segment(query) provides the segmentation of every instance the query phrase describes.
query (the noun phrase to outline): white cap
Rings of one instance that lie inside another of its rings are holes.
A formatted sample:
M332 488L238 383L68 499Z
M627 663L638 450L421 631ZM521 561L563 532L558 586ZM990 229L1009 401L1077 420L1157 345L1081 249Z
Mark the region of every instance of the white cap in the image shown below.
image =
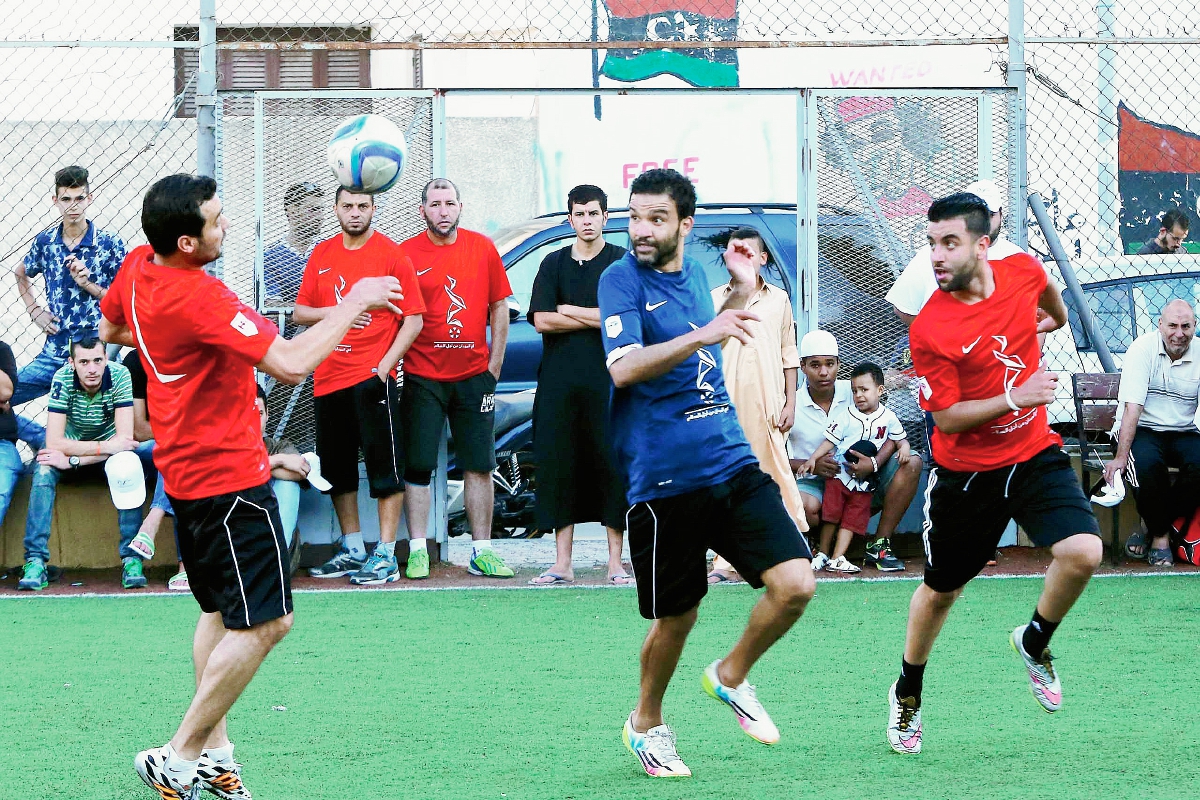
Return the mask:
M307 461L310 467L310 471L306 477L309 483L319 491L326 492L332 490L332 484L321 475L320 466L320 457L314 452L303 453L303 458Z
M141 508L146 498L145 476L142 467L140 458L132 450L115 454L105 461L105 470L113 502L118 510L127 510Z
M977 196L984 200L990 212L994 213L1000 211L1004 205L1004 198L1003 194L995 182L990 180L978 180L965 187L963 191Z
M799 350L799 357L803 359L812 356L838 356L838 347L835 337L831 334L822 330L815 330L807 333L802 337Z

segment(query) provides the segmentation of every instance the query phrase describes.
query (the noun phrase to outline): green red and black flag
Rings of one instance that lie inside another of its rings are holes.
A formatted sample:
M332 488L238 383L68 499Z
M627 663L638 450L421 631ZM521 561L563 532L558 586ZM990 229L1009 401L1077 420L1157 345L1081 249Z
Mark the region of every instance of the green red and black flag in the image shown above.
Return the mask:
M1118 188L1121 200L1120 227L1123 247L1126 253L1135 252L1142 244L1158 235L1162 213L1175 207L1181 208L1193 219L1200 208L1200 135L1140 117L1122 103L1118 109Z
M692 42L737 41L737 0L604 0L609 15L608 36L609 42ZM676 49L642 48L608 48L600 73L621 82L635 82L663 74L672 74L696 87L733 87L738 85L738 64L736 48L697 47Z

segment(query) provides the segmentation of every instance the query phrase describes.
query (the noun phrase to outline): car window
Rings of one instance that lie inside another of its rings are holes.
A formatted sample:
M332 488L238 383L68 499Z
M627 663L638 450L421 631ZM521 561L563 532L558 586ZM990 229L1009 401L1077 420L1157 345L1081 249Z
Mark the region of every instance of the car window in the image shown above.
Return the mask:
M1185 274L1131 279L1117 284L1084 289L1099 332L1113 353L1124 353L1136 337L1157 327L1157 321L1163 307L1172 299L1182 299L1195 306L1200 300L1200 273ZM1084 341L1080 326L1073 319L1076 341Z
M506 267L508 278L513 291L513 296L518 303L523 314L528 311L533 284L543 259L549 254L570 244L573 236L565 236L544 242L523 255ZM628 243L628 234L624 231L605 231L604 239L625 249Z
M1127 283L1084 291L1096 325L1097 332L1114 352L1125 352L1134 337L1130 315L1130 287ZM1077 343L1085 340L1082 327L1078 325L1077 320L1072 319L1072 326L1075 330ZM1089 341L1088 349L1094 347Z

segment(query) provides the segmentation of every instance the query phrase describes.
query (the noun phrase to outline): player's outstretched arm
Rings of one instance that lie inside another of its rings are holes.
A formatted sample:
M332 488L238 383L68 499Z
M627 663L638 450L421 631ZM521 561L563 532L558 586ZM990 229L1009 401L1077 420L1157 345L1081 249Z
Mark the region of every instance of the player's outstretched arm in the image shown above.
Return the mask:
M364 278L357 282L341 304L331 309L321 321L292 339L276 338L257 367L279 381L296 386L321 363L342 340L362 313L375 309L388 309L397 314L401 313L396 304L403 299L399 281L394 276Z
M703 346L720 344L730 337L736 338L744 344L748 344L752 336L749 322L761 320L755 313L738 309L730 309L723 312L703 327L665 342L629 351L610 364L609 368L615 387L622 388L661 376L689 357Z
M956 434L968 431L997 419L1006 413L1048 404L1053 401L1058 382L1058 374L1039 369L1024 383L1006 393L982 400L961 401L943 410L933 412L934 421L940 431L947 434Z

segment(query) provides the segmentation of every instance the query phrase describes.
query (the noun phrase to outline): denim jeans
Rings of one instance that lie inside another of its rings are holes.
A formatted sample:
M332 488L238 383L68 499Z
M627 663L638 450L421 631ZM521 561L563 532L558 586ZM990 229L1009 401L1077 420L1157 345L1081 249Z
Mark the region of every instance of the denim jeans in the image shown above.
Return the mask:
M297 523L301 488L299 483L282 479L272 479L270 483L277 500L286 543L290 548Z
M7 440L0 440L0 524L2 524L10 505L15 486L23 470L23 465L19 454L14 443Z
M65 359L58 358L50 348L45 348L34 359L19 370L17 387L10 401L14 408L49 393L53 376L57 370L67 363ZM35 421L23 416L17 416L18 438L27 443L36 452L44 447L45 439L45 428Z

